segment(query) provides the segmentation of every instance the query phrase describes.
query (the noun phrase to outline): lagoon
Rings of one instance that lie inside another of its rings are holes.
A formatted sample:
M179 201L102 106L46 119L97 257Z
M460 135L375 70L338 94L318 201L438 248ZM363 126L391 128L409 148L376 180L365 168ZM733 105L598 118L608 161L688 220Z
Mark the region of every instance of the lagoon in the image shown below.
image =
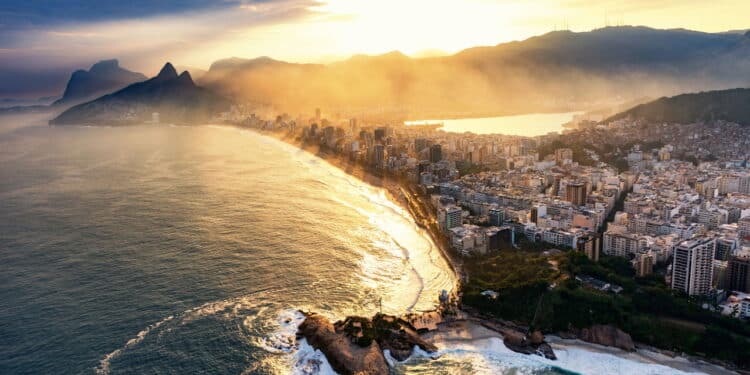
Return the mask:
M479 118L472 118L437 120L418 120L405 122L406 125L413 125L443 123L442 130L455 133L470 132L477 134L497 134L526 136L530 137L542 135L552 132L560 132L564 129L563 124L571 121L573 117L583 112L565 112L563 113L527 114L519 115Z

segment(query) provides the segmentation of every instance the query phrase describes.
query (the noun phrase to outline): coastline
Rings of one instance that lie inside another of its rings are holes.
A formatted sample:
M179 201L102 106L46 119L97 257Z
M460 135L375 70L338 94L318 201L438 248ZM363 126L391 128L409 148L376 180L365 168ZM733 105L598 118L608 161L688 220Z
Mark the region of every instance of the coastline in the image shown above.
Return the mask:
M508 349L519 353L540 355L530 350L526 341L520 349L508 344L507 339L516 339L518 335L527 335L526 328L495 318L489 318L471 309L460 308L461 284L465 277L461 262L449 249L449 244L437 227L434 215L422 199L412 190L412 186L391 176L377 174L361 164L347 159L323 148L319 145L304 143L288 135L244 127L240 127L263 135L267 135L308 152L322 159L353 177L384 190L388 198L410 214L415 223L428 234L442 256L453 271L456 278L456 283L451 294L451 301L455 307L455 315L448 319L443 319L436 324L436 328L422 334L425 339L445 343L481 340L493 337L503 340ZM666 352L657 348L649 347L636 342L636 349L632 353L621 349L575 339L562 338L554 334L544 337L543 343L554 349L576 348L592 352L611 354L641 363L660 365L686 372L698 371L712 375L737 374L736 370L713 361L687 355ZM415 317L421 314L405 313L401 317Z
M436 220L431 213L410 186L402 181L385 174L379 175L360 164L337 155L317 145L301 142L289 136L281 136L277 133L260 131L256 129L241 127L245 129L251 130L263 135L268 135L317 156L348 174L372 186L383 189L389 199L410 214L415 223L430 236L431 240L454 273L457 282L452 293L458 293L463 275L461 262L450 252L447 241L438 230L436 226Z

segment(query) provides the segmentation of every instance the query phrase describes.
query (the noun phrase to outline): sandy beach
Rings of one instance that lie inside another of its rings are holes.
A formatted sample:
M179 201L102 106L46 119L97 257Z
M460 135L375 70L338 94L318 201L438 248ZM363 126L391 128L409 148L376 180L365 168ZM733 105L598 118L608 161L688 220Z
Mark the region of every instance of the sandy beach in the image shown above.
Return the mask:
M623 362L630 361L640 364L649 365L659 365L686 373L698 373L714 375L725 375L738 373L719 366L695 359L680 356L672 357L647 349L639 349L633 353L614 348L589 343L579 340L564 339L549 334L545 339L553 348L559 359L555 362L538 357L538 360L553 366L558 365L564 368L577 368L581 370L583 366L577 363L583 353L592 353L606 357L611 357ZM441 349L458 346L471 346L478 347L487 346L495 339L495 351L503 338L501 334L470 320L459 320L452 322L439 324L438 330L426 333L422 337L431 341ZM508 349L502 353L512 355L512 351ZM582 373L595 373L585 371Z
M593 344L579 340L564 339L549 334L546 339L560 359L556 361L547 360L539 356L538 360L552 366L570 367L581 373L602 373L595 370L589 369L579 363L588 353L604 356L623 363L624 368L629 363L634 363L633 371L625 370L625 373L637 373L638 364L663 366L666 373L697 373L715 375L736 374L736 372L695 358L682 356L672 357L650 349L641 348L634 352L628 352L620 349ZM423 202L400 181L390 176L375 174L364 166L313 144L304 144L290 137L281 137L277 134L260 132L266 134L271 134L283 141L309 152L325 160L348 174L376 187L383 188L390 199L408 212L413 218L431 237L456 274L459 284L462 273L460 259L456 259L450 252L446 242L433 224L434 219ZM437 345L440 349L466 346L477 347L491 343L493 349L504 355L528 356L514 352L502 343L503 338L502 334L481 324L480 319L460 310L454 320L438 323L436 329L423 334L423 338ZM456 285L454 293L460 291L460 285ZM529 359L537 360L535 355ZM624 373L621 368L617 373Z

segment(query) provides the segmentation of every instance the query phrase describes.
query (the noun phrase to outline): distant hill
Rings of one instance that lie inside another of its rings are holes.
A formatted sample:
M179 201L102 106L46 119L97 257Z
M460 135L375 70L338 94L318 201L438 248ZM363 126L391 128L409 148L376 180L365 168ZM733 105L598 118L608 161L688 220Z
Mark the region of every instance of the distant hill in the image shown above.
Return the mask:
M158 112L160 121L164 123L197 124L207 121L214 115L230 108L230 101L204 88L195 85L189 73L186 71L179 75L171 64L167 63L157 76L146 81L133 84L116 92L86 103L74 106L50 121L51 125L85 124L98 125L118 125L142 123L151 120L153 113Z
M650 122L659 123L663 122L672 123L689 123L719 120L729 121L744 125L750 125L750 89L742 88L686 94L671 97L664 97L654 101L636 106L626 111L620 113L605 121L610 121L625 118L641 119Z
M147 79L143 74L127 70L120 67L117 59L102 60L92 66L88 71L84 70L78 70L73 73L68 82L62 98L53 103L54 106L72 105L93 99L102 95L113 92L133 83L143 81Z
M234 58L215 62L200 82L216 91L243 101L272 104L282 110L293 112L322 107L332 111L380 108L403 108L416 116L430 114L434 116L500 112L512 113L591 109L646 96L656 97L700 90L750 86L750 36L746 33L705 33L680 29L664 30L630 26L605 28L586 32L556 31L521 41L468 49L451 56L412 58L397 52L376 56L359 55L333 64L296 64L265 58L248 60Z

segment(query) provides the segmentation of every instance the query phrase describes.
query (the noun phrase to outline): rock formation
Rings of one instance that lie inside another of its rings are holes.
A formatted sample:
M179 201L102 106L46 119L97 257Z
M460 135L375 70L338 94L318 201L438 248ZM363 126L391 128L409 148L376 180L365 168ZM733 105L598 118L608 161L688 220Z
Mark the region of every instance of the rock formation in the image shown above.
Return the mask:
M579 330L577 329L571 331L580 339L587 342L618 348L628 351L635 351L635 346L630 335L611 325L594 325L590 327Z
M307 313L305 321L301 324L298 330L298 337L306 339L310 345L319 350L325 355L334 370L342 374L384 375L390 372L383 352L387 350L394 359L402 361L408 358L416 345L428 352L433 352L438 349L432 344L425 341L408 322L396 317L381 314L377 314L373 318L355 317L350 317L332 324L329 320L322 316L312 313Z

